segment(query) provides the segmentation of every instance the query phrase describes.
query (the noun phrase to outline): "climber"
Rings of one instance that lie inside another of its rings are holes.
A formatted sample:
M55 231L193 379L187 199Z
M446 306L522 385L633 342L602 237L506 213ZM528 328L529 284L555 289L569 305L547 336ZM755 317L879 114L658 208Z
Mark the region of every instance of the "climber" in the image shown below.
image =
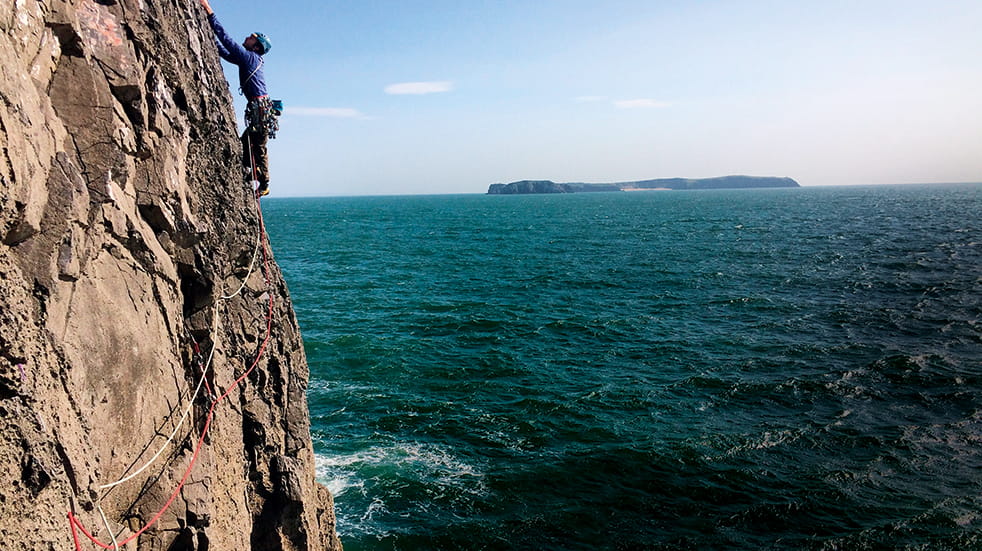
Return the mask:
M256 191L260 197L269 194L269 172L267 148L267 139L274 137L278 126L276 118L280 111L279 105L274 105L267 92L263 69L264 60L262 56L270 52L271 44L265 35L257 32L249 35L240 46L222 27L207 0L199 0L206 13L217 40L218 54L225 60L238 66L239 71L240 91L248 100L245 116L246 128L241 137L243 152L243 165L247 172L251 172L251 180L257 180L259 184Z

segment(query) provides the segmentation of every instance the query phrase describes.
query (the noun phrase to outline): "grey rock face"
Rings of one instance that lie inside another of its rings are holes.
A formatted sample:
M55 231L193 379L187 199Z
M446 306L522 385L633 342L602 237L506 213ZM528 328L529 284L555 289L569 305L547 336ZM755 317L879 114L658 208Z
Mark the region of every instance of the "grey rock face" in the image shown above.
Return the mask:
M149 523L173 496L173 502L128 549L176 551L206 549L307 550L339 549L330 494L315 482L306 399L308 372L300 335L284 280L271 257L266 278L262 253L250 272L261 223L250 188L241 182L237 134L230 93L198 2L161 3L148 0L14 0L0 4L0 135L0 538L8 549L74 549L68 512L102 542L123 541ZM202 392L192 402L205 354L215 349ZM137 476L111 488L102 488L141 468L160 450L159 458ZM81 549L96 549L80 532ZM212 409L214 394L229 393Z

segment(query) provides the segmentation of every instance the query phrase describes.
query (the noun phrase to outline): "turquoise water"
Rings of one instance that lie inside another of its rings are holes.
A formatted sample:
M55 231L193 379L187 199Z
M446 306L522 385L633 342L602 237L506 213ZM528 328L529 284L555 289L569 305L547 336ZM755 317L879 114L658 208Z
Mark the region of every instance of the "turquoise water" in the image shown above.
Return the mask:
M555 549L982 549L982 186L959 185L506 196L376 197L266 200L263 206L276 259L285 273L301 326L311 369L309 397L319 478L335 493L339 528L346 550Z

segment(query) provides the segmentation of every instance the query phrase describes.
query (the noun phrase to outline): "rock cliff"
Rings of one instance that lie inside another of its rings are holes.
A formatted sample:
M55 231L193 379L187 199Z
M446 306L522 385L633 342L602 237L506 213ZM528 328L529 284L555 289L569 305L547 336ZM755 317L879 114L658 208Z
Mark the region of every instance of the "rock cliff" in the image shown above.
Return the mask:
M235 115L210 31L197 2L142 0L6 0L0 8L0 230L0 546L8 550L98 549L84 532L110 546L131 539L125 548L143 550L339 550L331 497L315 480L306 396L308 373L300 335L286 287L261 231L261 216L249 186L241 181ZM74 541L68 513L79 519Z

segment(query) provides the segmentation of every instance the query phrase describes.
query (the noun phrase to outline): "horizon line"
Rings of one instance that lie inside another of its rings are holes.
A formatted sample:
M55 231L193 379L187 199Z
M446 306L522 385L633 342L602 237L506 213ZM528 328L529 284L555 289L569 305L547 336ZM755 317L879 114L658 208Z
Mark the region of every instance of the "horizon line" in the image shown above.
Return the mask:
M806 188L862 187L914 186L921 185L982 185L982 180L978 181L930 182L908 182L872 184L868 183L852 184L799 184L800 188L739 188L699 190L666 190L678 192L733 191L753 191L782 189L787 190ZM462 191L458 192L415 192L393 193L343 194L311 195L297 195L267 196L262 200L293 199L345 198L356 197L393 197L436 196L475 195L490 195L485 191ZM537 194L541 195L563 195L561 194Z

